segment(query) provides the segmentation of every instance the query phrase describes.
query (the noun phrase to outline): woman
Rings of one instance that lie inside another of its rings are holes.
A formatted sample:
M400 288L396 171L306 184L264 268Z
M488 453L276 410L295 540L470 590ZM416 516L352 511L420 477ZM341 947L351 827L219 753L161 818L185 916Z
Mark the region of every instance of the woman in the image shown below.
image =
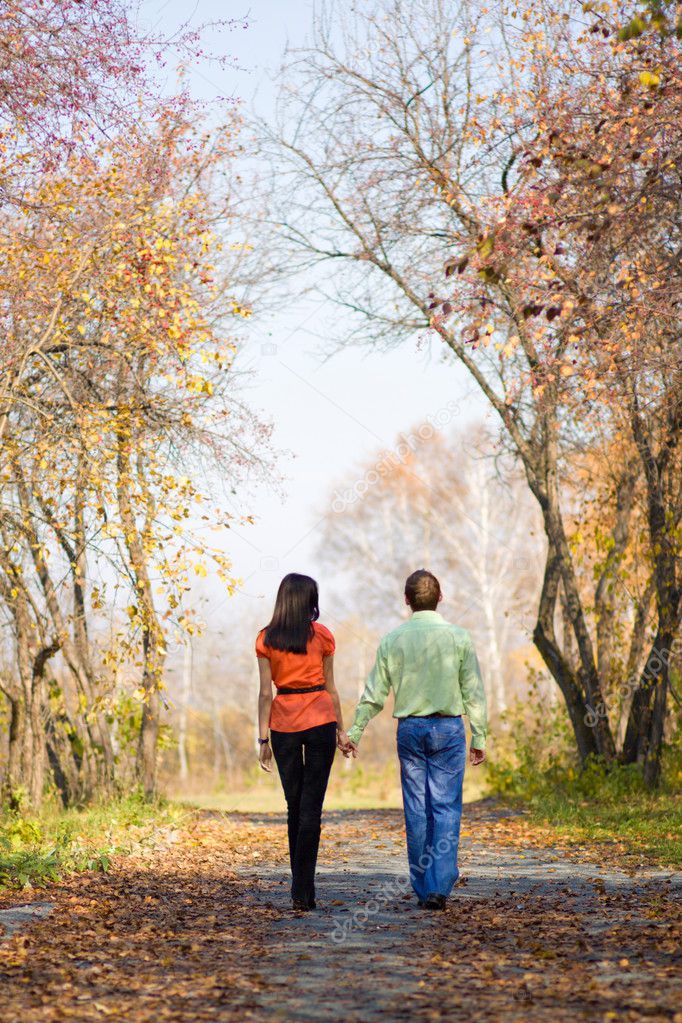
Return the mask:
M269 772L274 754L288 807L288 832L292 880L291 892L294 909L305 911L316 908L314 880L320 836L322 807L336 747L347 748L348 738L343 729L341 707L333 676L334 637L328 629L319 623L319 600L317 583L308 576L293 573L286 576L280 585L271 622L258 635L256 642L260 679L259 708L259 758L262 769ZM273 701L272 683L278 691Z

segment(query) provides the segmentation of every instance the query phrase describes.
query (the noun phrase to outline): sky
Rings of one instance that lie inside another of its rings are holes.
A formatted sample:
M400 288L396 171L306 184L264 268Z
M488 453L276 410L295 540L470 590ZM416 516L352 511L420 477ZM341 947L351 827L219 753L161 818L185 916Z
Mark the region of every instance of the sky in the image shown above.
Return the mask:
M293 292L275 316L265 319L257 314L243 333L244 343L239 365L246 373L243 397L256 414L273 423L272 447L281 452L273 478L246 494L243 510L255 516L255 525L232 530L225 545L241 583L237 596L227 600L209 588L204 601L207 619L212 626L243 613L266 621L280 578L292 570L318 577L323 612L326 592L332 592L334 580L325 578L319 563L320 526L325 518L339 513L340 501L334 490L342 480L360 480L378 450L395 448L398 434L429 418L446 428L485 415L485 408L463 369L440 361L439 341L430 346L423 337L388 351L377 352L354 346L330 357L316 327L328 311ZM211 0L143 0L142 17L168 34L187 17L195 24L248 15L248 28L206 37L208 46L233 55L239 68L223 68L205 61L187 71L193 94L202 98L237 97L267 118L272 111L275 92L268 73L277 68L286 43L302 44L310 30L314 4L309 0L253 0L243 7ZM338 10L351 0L338 0Z

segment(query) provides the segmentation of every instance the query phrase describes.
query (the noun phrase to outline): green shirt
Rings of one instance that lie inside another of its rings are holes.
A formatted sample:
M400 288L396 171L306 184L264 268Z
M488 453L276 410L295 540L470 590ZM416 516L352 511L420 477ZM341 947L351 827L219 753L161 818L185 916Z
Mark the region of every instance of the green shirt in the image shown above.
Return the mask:
M381 711L391 688L395 696L394 717L422 716L439 713L445 715L467 715L471 726L473 748L484 749L487 731L486 699L478 661L470 635L465 629L448 623L435 611L416 611L407 621L380 640L374 666L368 677L363 694L357 706L353 724L348 733L351 740L356 744L370 720Z

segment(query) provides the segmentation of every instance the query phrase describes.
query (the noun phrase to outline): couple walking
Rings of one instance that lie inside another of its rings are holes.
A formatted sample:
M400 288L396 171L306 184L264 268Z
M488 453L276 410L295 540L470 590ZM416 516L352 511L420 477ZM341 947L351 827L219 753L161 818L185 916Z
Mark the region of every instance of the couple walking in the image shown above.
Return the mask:
M478 661L468 632L445 621L436 609L442 597L439 580L423 568L410 575L405 584L405 601L412 611L410 618L380 640L375 662L357 707L352 727L346 733L333 670L335 643L332 633L319 622L318 584L308 576L290 573L280 584L271 621L255 640L260 676L259 709L260 767L269 772L274 755L287 802L293 907L298 910L315 909L315 872L320 836L322 808L333 759L337 748L346 756L357 756L359 740L370 719L380 712L391 690L394 695L394 717L398 718L397 739L405 817L410 879L420 907L442 909L458 877L457 861L466 748L463 714L468 716L472 733L470 764L477 765L485 760L486 702Z

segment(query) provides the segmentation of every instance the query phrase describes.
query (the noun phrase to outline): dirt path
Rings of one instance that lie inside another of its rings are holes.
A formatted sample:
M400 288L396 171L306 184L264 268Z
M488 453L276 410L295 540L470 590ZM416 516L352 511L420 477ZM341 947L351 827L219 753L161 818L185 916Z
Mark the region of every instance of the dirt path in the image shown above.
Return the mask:
M467 808L461 862L464 879L445 914L419 912L406 882L401 814L390 811L327 814L318 882L318 912L296 915L289 908L284 821L276 815L202 815L184 833L168 835L165 846L118 863L111 874L75 877L51 892L35 892L35 902L53 901L53 911L0 944L0 1019L5 1023L63 1020L179 1021L210 1020L392 1021L410 1018L514 1023L631 1020L682 1022L682 974L680 958L682 875L628 863L625 870L610 861L609 849L549 848L549 834L530 827L525 819L486 804Z

